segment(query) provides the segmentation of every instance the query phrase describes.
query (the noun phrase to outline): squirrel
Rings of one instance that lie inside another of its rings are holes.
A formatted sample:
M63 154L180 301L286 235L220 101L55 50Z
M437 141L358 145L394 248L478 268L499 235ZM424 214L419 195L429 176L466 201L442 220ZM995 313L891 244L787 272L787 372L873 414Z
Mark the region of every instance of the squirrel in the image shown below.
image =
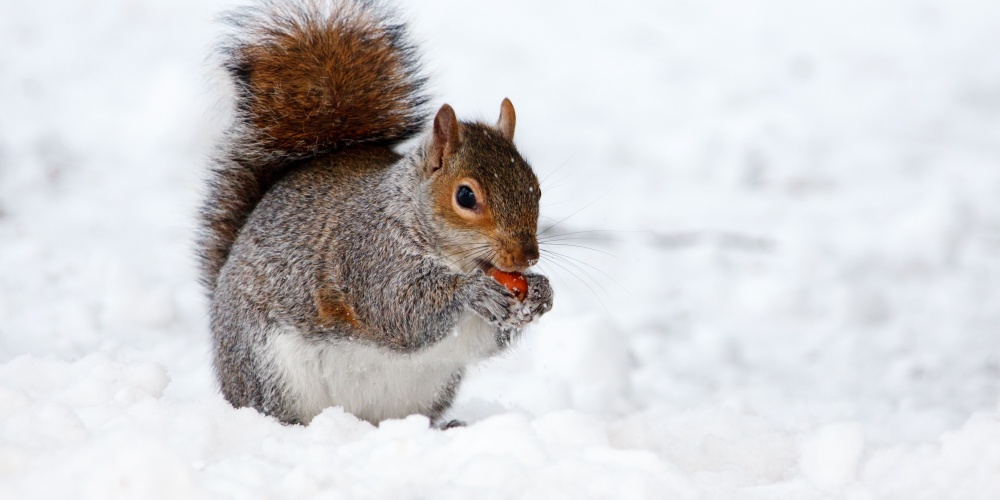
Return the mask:
M537 234L540 187L533 170L514 145L515 111L509 99L503 99L497 123L459 121L452 107L444 103L430 121L425 77L406 27L392 10L369 0L295 0L289 3L265 2L231 12L225 18L234 29L221 46L221 63L234 88L234 116L212 159L198 242L202 281L209 297L215 371L224 397L235 407L252 407L285 423L307 424L325 408L336 406L370 423L415 414L425 414L435 426L446 427L441 415L451 406L468 364L504 352L529 323L551 310L553 292L547 277L526 271L540 259ZM487 272L523 273L529 291L522 302ZM406 152L397 152L404 141L418 137Z

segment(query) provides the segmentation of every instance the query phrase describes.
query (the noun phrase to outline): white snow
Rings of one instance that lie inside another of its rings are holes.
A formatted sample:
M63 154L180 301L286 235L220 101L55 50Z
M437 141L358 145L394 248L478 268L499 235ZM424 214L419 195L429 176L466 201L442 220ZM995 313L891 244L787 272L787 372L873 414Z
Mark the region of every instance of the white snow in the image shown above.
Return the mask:
M827 424L810 435L806 435L800 446L801 453L800 468L807 479L820 488L830 490L843 487L855 479L859 462L864 450L864 436L862 426L857 422Z
M437 97L463 116L496 120L502 98L510 96L518 113L517 143L542 177L544 226L559 222L541 268L554 277L555 307L508 356L476 366L449 417L469 421L468 427L435 432L420 415L373 427L333 407L306 426L284 426L249 409L233 409L220 397L211 372L205 304L197 281L191 242L209 148L226 123L217 76L207 59L226 2L105 0L94 2L6 2L0 9L0 498L417 498L1000 499L1000 58L1000 2L961 0L868 2L622 0L614 3L407 1L402 7L423 45Z

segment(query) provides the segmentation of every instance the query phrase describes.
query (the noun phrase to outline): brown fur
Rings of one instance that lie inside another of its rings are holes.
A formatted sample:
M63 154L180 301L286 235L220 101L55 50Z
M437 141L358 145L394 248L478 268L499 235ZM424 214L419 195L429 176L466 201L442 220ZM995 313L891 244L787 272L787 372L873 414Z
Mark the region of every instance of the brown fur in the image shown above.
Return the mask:
M456 232L473 234L484 236L489 240L493 255L491 264L506 271L524 271L538 256L538 245L534 230L537 226L540 187L537 179L505 133L513 133L513 107L509 106L509 130L474 122L462 122L458 125L461 141L446 158L444 167L435 176L431 186L435 215L440 218ZM457 215L451 203L461 179L469 177L475 179L483 191L482 216L474 221Z
M507 140L512 141L514 134L516 122L516 116L515 111L511 102L507 97L501 102L501 113L497 123L496 127L503 135Z
M342 293L326 288L322 288L316 294L316 303L318 311L318 324L325 328L330 328L338 326L338 323L345 323L356 329L360 329L362 325L358 320L353 309Z
M265 3L236 11L226 18L236 31L222 46L223 64L233 78L236 94L236 120L222 148L217 152L205 205L202 209L202 230L199 243L203 283L211 294L237 235L258 203L279 179L306 159L361 143L391 146L420 132L426 119L424 81L413 46L408 42L405 27L386 9L371 2L324 2L320 0L305 0L292 3Z
M273 17L272 22L257 27L256 38L258 43L238 49L237 56L246 72L245 82L250 97L247 113L261 134L262 147L290 152L312 152L348 144L409 135L423 127L423 113L417 112L410 105L421 89L424 80L412 77L414 61L407 50L400 50L399 32L386 30L381 19L371 17L349 3L338 5L332 13L321 12L314 2L308 2L281 17ZM399 109L400 102L408 103L407 109Z

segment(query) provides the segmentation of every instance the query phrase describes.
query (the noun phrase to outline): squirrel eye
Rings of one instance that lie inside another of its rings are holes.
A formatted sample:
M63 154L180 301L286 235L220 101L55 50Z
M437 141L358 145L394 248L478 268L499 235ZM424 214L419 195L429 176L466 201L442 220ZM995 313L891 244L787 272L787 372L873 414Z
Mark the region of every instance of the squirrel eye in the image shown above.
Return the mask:
M476 196L470 187L465 185L461 185L456 192L456 202L463 208L472 210L476 208L477 204Z

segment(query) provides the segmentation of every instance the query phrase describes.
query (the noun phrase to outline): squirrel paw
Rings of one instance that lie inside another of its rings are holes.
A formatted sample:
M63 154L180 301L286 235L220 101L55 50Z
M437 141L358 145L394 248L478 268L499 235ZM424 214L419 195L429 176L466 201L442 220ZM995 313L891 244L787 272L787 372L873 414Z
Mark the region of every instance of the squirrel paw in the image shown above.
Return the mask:
M547 312L552 308L553 296L553 292L549 281L545 276L537 274L528 274L524 276L528 283L528 290L525 300L516 304L513 316L516 318L515 324L520 328L537 319Z
M528 290L527 295L522 305L522 311L525 311L527 318L526 323L534 320L551 310L553 303L553 291L547 277L539 274L526 274L525 277L528 283Z
M445 430L467 426L466 422L460 420L452 419L450 420L437 422L432 424L431 428L443 431Z
M516 297L501 284L484 274L477 282L475 297L470 304L474 311L499 330L511 335L550 310L552 306L552 290L548 279L544 276L536 274L525 274L528 285L528 292L524 301L518 301Z
M472 298L469 302L470 307L480 316L495 327L501 329L515 329L519 327L517 313L520 303L510 291L500 283L480 271L473 284L472 291Z

